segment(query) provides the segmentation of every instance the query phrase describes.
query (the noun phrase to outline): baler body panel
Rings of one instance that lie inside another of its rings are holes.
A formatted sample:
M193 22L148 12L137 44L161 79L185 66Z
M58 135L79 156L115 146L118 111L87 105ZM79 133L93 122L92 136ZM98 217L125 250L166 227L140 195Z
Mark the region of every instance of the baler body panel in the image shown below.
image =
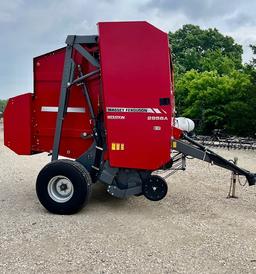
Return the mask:
M110 23L99 23L99 39L101 68L103 91L105 121L107 133L107 143L110 165L114 167L120 167L156 170L170 160L170 145L172 121L171 92L170 63L168 38L167 34L145 22L112 22ZM159 101L168 102L161 105Z
M34 110L34 115L36 123L33 129L33 134L36 140L35 147L37 151L50 151L52 150L55 131L61 84L66 48L62 48L53 52L40 56L34 59L34 87L35 91ZM91 134L92 132L90 121L90 117L87 104L84 96L81 87L77 86L73 86L70 90L68 101L68 106L63 125L59 152L60 155L72 158L77 158L91 146L92 142L92 138L86 139L81 138L82 133ZM96 110L99 92L99 79L91 79L88 83L91 98L92 98L94 108ZM74 52L73 57L76 62L81 64L83 71L87 73L95 69L78 54Z
M5 145L18 154L28 155L39 152L51 152L53 147L53 143L56 125L56 120L59 103L60 92L64 62L66 48L62 48L35 58L34 59L34 93L21 95L10 99L5 111L4 123ZM84 139L80 136L85 133L89 136L92 132L92 127L90 123L90 117L86 101L80 86L75 86L70 89L69 99L67 103L68 107L63 124L59 154L66 157L73 158L77 158L87 150L93 142L93 138ZM99 77L88 80L88 88L93 105L94 110L97 111L99 96L100 83ZM78 54L74 51L73 59L80 64L85 74L96 69L85 60Z
M6 107L4 113L4 145L8 147L15 152L20 155L28 155L32 154L32 126L31 128L32 120L32 93L27 93L9 99Z

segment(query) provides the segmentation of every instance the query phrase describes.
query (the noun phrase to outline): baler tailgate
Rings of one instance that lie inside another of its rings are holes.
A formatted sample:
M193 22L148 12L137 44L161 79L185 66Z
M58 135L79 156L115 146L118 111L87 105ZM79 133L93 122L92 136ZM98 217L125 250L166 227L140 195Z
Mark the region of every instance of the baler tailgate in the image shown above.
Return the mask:
M32 120L32 93L27 93L22 95L14 97L9 99L8 103L4 112L4 144L19 155L28 155L32 154L32 130L31 126Z

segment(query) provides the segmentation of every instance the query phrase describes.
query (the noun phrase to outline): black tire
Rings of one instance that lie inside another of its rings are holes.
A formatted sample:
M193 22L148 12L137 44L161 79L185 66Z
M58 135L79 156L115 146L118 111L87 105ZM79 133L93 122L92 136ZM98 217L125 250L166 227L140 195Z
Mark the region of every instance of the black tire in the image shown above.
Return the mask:
M164 198L166 195L168 191L168 186L165 180L161 177L157 175L151 175L143 182L142 187L142 192L144 196L148 199L152 201L158 201Z
M87 204L91 194L92 182L91 177L88 171L79 163L75 161L69 160L63 159L65 160L57 160L49 163L42 169L38 175L36 183L36 192L39 200L44 207L49 211L56 214L63 214L61 215L73 214L77 212L86 204ZM66 198L57 192L62 190L62 193L66 191L68 189L70 193ZM59 180L66 180L67 184L63 183ZM57 195L58 196L54 196L52 190L54 190ZM64 184L65 189L61 188ZM54 189L53 184L54 181L55 187ZM55 185L59 183L62 185ZM70 189L67 188L68 185Z

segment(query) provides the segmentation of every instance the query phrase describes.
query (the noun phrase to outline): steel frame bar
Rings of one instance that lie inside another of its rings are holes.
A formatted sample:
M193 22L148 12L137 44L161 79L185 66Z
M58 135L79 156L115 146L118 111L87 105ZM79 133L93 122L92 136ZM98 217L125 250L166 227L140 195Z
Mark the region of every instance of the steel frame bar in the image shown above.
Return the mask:
M66 48L65 58L62 79L60 95L59 103L58 112L56 120L56 126L51 160L53 161L58 159L60 143L63 122L65 113L68 106L68 100L69 90L71 86L80 82L96 74L101 70L97 70L82 76L77 79L73 81L75 64L72 58L74 48L77 51L85 58L94 66L98 68L100 67L99 62L85 49L80 45L84 43L89 44L97 44L98 36L81 36L69 35L66 40L67 47Z
M84 44L82 43L89 44L97 44L98 42L98 36L96 35L87 35L89 36L85 35L81 36L82 35L68 35L66 40L66 44L71 44L69 45L78 44Z
M74 48L84 57L93 65L98 68L100 67L100 65L98 61L86 50L80 45L82 44L74 44Z
M71 73L73 65L72 64L72 57L73 47L69 45L67 45L65 57L64 67L61 86L61 91L60 95L58 112L57 116L55 133L54 137L54 141L51 160L53 161L58 159L59 151L59 147L61 135L63 120L65 112L65 108L67 107L67 92L68 86L67 86L70 81Z
M69 88L73 85L77 84L88 78L97 74L101 71L100 70L97 70L93 71L78 78L73 81L69 86Z

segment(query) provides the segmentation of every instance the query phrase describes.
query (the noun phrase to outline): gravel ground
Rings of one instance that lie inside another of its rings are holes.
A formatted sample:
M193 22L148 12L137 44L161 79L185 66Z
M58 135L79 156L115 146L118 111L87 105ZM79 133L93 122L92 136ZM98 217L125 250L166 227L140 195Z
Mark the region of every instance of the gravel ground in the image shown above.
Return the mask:
M142 197L131 197L127 199L121 200L109 196L100 184L95 185L89 205L76 215L68 216L61 216L50 214L39 204L35 192L35 180L40 169L50 160L46 153L33 156L18 156L3 146L3 135L0 129L0 218L1 222L0 231L0 273L188 273L256 273L256 238L254 233L256 225L255 203L256 199L256 187L238 186L237 191L238 199L226 199L230 180L230 172L197 160L189 160L187 172L179 172L169 178L169 192L166 198L159 202L151 202ZM228 158L238 156L240 165L251 170L256 170L256 152L232 151L216 150L222 155Z

